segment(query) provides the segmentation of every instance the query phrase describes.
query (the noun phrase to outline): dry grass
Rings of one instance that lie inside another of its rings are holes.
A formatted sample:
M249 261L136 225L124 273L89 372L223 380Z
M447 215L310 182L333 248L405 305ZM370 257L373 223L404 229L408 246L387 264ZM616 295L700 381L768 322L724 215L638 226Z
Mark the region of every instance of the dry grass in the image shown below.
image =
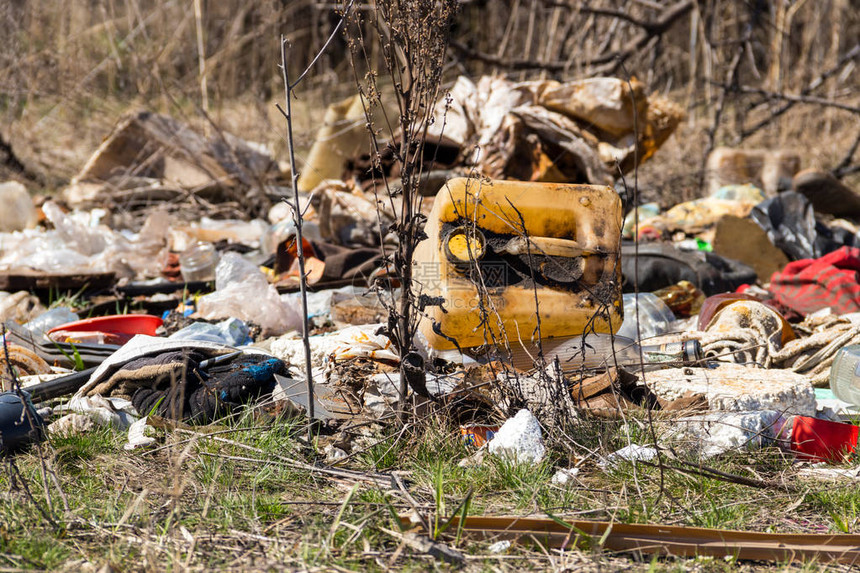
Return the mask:
M570 79L598 73L633 74L651 90L670 95L687 109L690 121L655 159L654 170L645 169L642 176L684 198L699 194L684 178L700 168L706 137L724 77L747 25L751 25L751 39L737 71L741 85L799 94L818 75L833 66L853 46L860 33L860 14L843 1L748 4L734 0L699 2L658 40L631 54L622 68L617 64L586 66L585 62L626 49L641 28L631 21L564 7L565 2L494 0L463 4L453 38L478 52L504 60L516 58L534 61L534 69L514 72L514 77ZM0 27L9 31L0 51L0 135L11 141L16 153L38 173L49 190L71 178L123 111L145 106L203 125L193 3L170 0L114 0L107 2L40 0L32 2L7 2L0 5ZM280 155L284 149L282 122L273 105L282 97L278 69L278 36L283 33L292 41L291 58L307 63L337 20L329 5L304 0L249 3L229 0L205 3L201 19L210 116L224 128L246 138L270 144ZM856 114L802 104L741 144L753 147L801 147L810 165L830 168L843 157L856 131ZM337 39L300 88L295 128L301 148L309 143L326 104L355 92L344 38ZM757 97L730 93L715 143L737 144L735 136L742 121L748 125L774 108L767 105L750 114L748 107ZM858 104L856 61L843 67L813 92L815 96ZM504 73L504 65L491 65L451 50L445 74L449 82L457 74ZM660 15L652 2L627 3L605 0L590 7L625 11L632 21L652 21ZM374 39L368 46L369 59L381 66L381 52ZM570 64L562 71L543 72L541 66L559 61Z
M352 444L357 454L345 465L360 474L397 470L408 496L399 488L310 473L278 460L288 458L311 464L318 456L301 443L302 427L285 420L263 425L249 417L223 427L214 438L180 431L160 431L158 450L124 452L124 434L109 429L71 438L53 437L42 451L47 467L57 475L57 485L43 487L37 451L13 458L23 480L11 481L8 469L0 474L0 515L0 568L98 571L105 563L117 570L364 570L452 568L405 546L385 530L399 530L392 513L407 513L415 508L432 520L437 510L447 518L471 492L470 514L554 515L632 523L648 522L796 533L856 532L860 526L860 497L852 483L832 484L799 478L796 463L774 448L730 454L709 462L720 470L786 485L763 490L666 470L662 490L657 468L622 464L608 471L598 465L599 458L632 440L647 444L647 434L628 436L619 422L582 420L569 430L577 445L557 440L544 463L518 465L492 458L472 467L460 467L457 462L472 453L457 437L457 430L442 419L430 419L421 431L393 432L380 428ZM689 570L715 571L757 569L767 565L708 559L664 559L643 561L593 550L547 550L525 544L495 555L487 550L493 540L459 539L450 530L439 539L466 554L466 570L579 569ZM568 487L550 483L555 466L567 467L572 456L579 460L580 474ZM38 510L37 504L50 514L57 526L52 526ZM60 491L69 499L64 511Z

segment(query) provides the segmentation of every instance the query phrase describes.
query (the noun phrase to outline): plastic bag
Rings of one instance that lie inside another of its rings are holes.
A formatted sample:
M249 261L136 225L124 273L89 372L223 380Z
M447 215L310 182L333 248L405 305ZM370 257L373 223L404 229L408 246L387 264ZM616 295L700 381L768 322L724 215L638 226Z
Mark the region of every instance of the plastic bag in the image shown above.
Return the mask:
M147 276L158 276L166 260L166 240L169 221L162 213L152 213L139 234L115 232L99 223L105 212L99 209L88 212L64 213L55 203L47 201L42 208L55 230L28 230L20 233L0 234L0 269L34 269L39 271L68 273L83 272L116 272L118 277Z
M773 244L785 252L791 260L817 259L844 246L855 247L860 243L857 234L844 228L829 226L815 219L813 207L805 197L795 192L786 192L761 203L754 208L750 216L767 234Z
M776 197L763 201L751 211L750 216L767 234L772 243L786 253L792 260L796 260L820 257L823 253L815 245L817 234L813 208L806 198L796 192L785 192Z
M639 333L643 339L661 335L667 331L670 323L675 320L675 316L662 300L652 293L640 293L637 298L637 294L629 293L623 295L624 321L615 335L632 339L637 339L637 315L639 324Z
M172 334L167 338L185 340L199 340L222 343L231 346L239 346L252 343L247 325L242 321L236 318L230 318L217 324L213 324L202 322L196 322Z
M275 287L269 284L264 274L253 264L236 253L225 253L216 267L216 291L199 299L198 310L202 318L209 319L228 318L233 317L260 325L264 336L276 335L301 328L301 315L295 308L283 303Z
M65 243L70 248L86 256L90 256L104 251L111 241L113 233L106 229L92 228L80 220L80 216L76 217L65 214L56 203L47 200L42 208L47 218L53 223L57 234Z

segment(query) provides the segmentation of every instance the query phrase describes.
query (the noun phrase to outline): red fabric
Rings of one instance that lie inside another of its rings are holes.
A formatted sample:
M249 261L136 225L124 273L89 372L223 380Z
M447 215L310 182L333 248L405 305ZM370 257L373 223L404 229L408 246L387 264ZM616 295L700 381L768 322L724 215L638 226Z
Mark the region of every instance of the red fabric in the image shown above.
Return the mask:
M843 247L818 259L807 259L791 262L780 272L774 273L771 279L770 290L778 303L803 315L809 314L823 308L831 307L836 314L843 314L860 311L860 282L857 277L860 270L860 248L850 247Z

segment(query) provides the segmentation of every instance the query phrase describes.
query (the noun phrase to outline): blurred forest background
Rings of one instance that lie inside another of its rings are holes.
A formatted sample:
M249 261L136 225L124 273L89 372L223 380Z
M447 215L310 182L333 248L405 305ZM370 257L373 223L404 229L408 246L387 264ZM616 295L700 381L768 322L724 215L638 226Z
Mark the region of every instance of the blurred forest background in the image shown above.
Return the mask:
M860 61L860 10L855 0L463 0L451 39L444 77L450 86L458 75L506 74L515 79L545 78L574 79L598 75L635 76L651 91L667 95L687 110L686 122L639 175L642 185L658 187L669 203L701 195L697 182L704 152L712 145L801 149L807 166L829 169L859 190L860 95L857 66ZM290 66L295 74L309 63L339 20L337 2L295 0L0 0L0 176L21 179L32 188L53 189L71 179L125 110L148 108L202 127L210 120L221 128L249 140L269 145L279 159L285 159L284 122L274 103L284 100L279 66L279 34L291 40ZM339 35L297 91L294 107L299 145L309 146L327 104L356 92L345 38ZM373 7L358 1L355 8L369 15ZM379 46L370 45L371 60L379 55Z

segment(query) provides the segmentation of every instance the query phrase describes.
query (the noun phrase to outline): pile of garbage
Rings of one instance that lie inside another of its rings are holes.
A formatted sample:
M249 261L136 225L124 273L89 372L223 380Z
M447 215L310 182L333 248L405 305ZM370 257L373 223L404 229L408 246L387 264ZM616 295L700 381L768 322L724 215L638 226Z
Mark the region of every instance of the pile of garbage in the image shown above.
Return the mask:
M857 427L847 423L860 404L856 371L860 356L860 246L857 242L860 195L827 174L801 169L802 157L790 151L717 149L709 159L708 196L679 205L633 204L614 178L652 156L684 117L678 107L632 81L604 78L573 82L515 82L489 76L475 83L462 77L435 111L446 119L427 126L428 165L421 183L426 235L415 252L412 290L425 302L414 344L426 368L424 396L411 396L414 408L446 408L478 451L535 464L546 455L541 434L563 419L617 418L647 409L659 414L660 441L708 457L733 449L778 444L806 459L837 461L856 447ZM4 325L0 413L2 448L10 452L52 432L82 432L103 424L129 430L128 449L152 445L152 419L206 424L236 416L312 416L332 434L356 418L378 423L396 417L401 359L388 335L388 309L403 293L380 248L396 249L396 202L377 202L379 174L397 178L397 162L376 162L361 154L365 125L358 97L331 106L298 183L305 241L298 245L285 172L263 148L223 133L208 139L170 118L143 111L123 118L75 179L58 197L35 200L16 182L0 186L0 282L0 318ZM646 460L658 454L653 444L627 448L599 461L608 468L622 460ZM303 317L299 292L298 253L305 257L309 312ZM326 450L332 464L348 456L350 440L340 436ZM305 370L302 324L310 324L311 373ZM561 484L577 474L571 467L556 477Z

